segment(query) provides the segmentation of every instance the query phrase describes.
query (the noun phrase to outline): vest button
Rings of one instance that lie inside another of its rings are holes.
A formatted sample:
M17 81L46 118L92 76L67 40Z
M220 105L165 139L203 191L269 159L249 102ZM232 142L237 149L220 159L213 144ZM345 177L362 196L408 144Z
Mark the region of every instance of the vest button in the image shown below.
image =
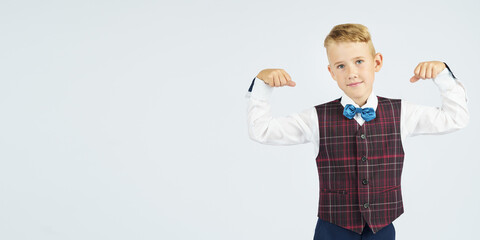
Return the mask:
M364 203L363 206L365 209L368 208L369 208L369 203Z
M360 138L361 136L361 139L366 139L366 138L365 134L361 134Z
M362 182L363 185L367 185L368 184L368 180L367 179L363 179Z
M362 156L361 160L364 162L368 159L367 158L366 156Z

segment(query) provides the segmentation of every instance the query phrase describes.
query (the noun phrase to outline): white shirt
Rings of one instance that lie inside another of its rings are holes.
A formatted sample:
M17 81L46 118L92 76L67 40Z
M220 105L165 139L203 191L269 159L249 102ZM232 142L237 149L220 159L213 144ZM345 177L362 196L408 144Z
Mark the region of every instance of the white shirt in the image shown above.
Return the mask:
M311 142L314 144L317 155L318 154L319 142L319 132L318 119L315 107L309 108L301 112L289 114L288 116L276 117L271 116L269 99L274 88L264 83L261 79L255 78L252 92L247 92L245 97L248 99L247 106L247 118L248 132L251 139L260 143L274 145L291 145ZM433 107L414 104L401 99L401 113L400 126L402 143L407 136L413 136L423 134L444 134L457 130L466 126L469 120L469 114L467 106L467 98L465 89L461 82L454 78L446 67L433 81L439 89L441 94L442 103L442 107ZM377 97L373 91L362 108L371 107L376 110L378 103ZM350 104L359 107L351 98L343 94L341 101L342 105ZM365 122L360 113L357 113L354 118L360 126Z

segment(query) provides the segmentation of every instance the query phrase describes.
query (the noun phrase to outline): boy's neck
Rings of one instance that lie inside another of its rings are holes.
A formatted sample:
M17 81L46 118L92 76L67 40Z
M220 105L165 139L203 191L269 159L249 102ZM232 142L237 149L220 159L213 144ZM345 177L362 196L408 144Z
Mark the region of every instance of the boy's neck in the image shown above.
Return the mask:
M361 98L354 98L347 95L352 100L360 107L361 107L366 104L368 99L372 93L371 91L368 95L360 97Z
M360 107L361 107L367 103L368 97L366 98L358 99L354 99L352 98L353 101Z

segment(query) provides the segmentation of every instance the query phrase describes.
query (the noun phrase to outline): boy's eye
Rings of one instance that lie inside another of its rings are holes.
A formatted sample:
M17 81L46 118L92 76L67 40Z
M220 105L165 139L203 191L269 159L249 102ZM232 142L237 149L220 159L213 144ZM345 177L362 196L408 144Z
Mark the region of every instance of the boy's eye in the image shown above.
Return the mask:
M337 69L343 69L345 67L343 66L345 65L341 64L337 66Z
M359 64L365 61L361 60L357 60L357 61L355 62Z

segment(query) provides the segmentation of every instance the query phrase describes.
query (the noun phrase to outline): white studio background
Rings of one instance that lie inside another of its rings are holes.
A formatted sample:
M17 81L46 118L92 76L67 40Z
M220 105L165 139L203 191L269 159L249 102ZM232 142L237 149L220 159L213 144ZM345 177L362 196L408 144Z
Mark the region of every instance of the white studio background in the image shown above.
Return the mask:
M439 60L447 62L456 76L467 88L471 118L468 128L446 135L412 137L404 143L406 155L402 183L405 213L394 222L398 239L473 239L477 235L480 212L480 159L476 150L479 136L478 109L480 38L479 1L332 1L212 1L101 1L18 1L0 0L0 239L160 239L165 240L190 239L203 240L312 239L317 218L318 184L313 145L272 146L256 143L249 139L246 126L246 93L252 79L264 68L284 68L298 84L295 88L276 88L271 101L275 117L302 110L339 97L341 92L328 73L323 40L334 25L351 22L364 24L370 29L376 49L384 54L384 67L376 76L375 90L378 95L409 100L420 104L440 106L439 92L431 81L409 82L414 68L420 61Z

